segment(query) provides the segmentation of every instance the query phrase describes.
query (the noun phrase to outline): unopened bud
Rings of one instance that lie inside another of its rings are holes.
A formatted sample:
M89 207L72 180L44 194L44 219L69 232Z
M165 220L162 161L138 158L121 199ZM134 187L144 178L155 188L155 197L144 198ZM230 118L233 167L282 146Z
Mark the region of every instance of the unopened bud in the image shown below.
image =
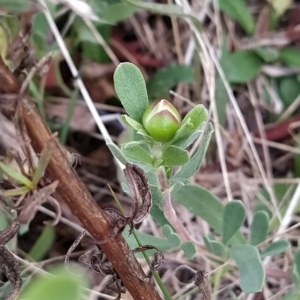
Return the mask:
M171 140L180 126L181 122L181 118L178 112L174 106L169 102L164 99L150 105L144 112L142 121L145 129L153 139L159 142L167 142Z

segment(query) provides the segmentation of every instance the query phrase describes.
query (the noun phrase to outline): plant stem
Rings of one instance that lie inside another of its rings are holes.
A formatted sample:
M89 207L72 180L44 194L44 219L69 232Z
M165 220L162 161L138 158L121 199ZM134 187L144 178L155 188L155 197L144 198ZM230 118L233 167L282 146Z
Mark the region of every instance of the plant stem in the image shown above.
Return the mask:
M161 167L157 171L160 188L164 196L163 210L165 216L170 223L183 241L193 241L193 239L192 238L178 218L172 204L171 194L166 174L165 169Z
M109 238L111 233L112 225L105 213L97 204L85 186L76 174L66 157L58 143L55 140L51 159L47 167L45 177L50 180L58 180L59 184L56 191L86 229L93 237L97 241L101 241ZM135 300L162 300L158 293L150 282L141 282L139 278L144 278L146 276L131 250L129 246L121 235L105 243L101 244L101 248L120 277L122 281ZM28 95L25 95L19 99L22 108L22 117L24 121L31 144L36 153L40 153L47 144L52 135L33 102ZM15 75L9 70L0 56L0 94L5 96L8 93L19 94L21 83Z
M168 290L162 281L157 271L151 271L155 279L163 294L164 294L165 300L173 300L173 299ZM143 246L138 237L135 231L134 229L133 234L137 242L140 247ZM150 260L146 252L147 251L142 251L143 254L146 261L147 261L148 265L150 265Z
M172 202L169 188L168 190L163 193L164 194L164 198L163 209L165 216L175 230L179 235L183 241L192 241L192 239L190 235L187 231L186 229L178 218L172 204Z

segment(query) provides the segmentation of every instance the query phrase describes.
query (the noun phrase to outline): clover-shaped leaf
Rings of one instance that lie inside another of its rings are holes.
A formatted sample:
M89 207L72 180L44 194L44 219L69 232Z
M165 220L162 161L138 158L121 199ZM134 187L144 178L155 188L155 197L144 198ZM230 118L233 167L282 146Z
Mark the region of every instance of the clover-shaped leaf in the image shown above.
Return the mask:
M165 236L171 244L175 247L177 247L181 245L181 240L178 234L174 233L174 232L170 225L166 224L165 224L162 229Z

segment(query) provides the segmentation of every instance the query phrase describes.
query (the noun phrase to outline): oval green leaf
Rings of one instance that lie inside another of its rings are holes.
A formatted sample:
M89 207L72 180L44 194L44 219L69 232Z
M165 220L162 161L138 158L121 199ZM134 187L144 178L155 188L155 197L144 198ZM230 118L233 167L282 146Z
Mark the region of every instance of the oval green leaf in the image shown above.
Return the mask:
M109 23L114 24L126 19L133 15L137 9L137 8L127 3L116 3L111 5L110 5L104 10L103 15L103 19L107 20Z
M183 138L171 144L185 149L189 146L196 140L203 131L203 130L200 125L200 128L191 135Z
M208 252L209 251L211 253L213 253L213 250L211 244L210 245L211 239L208 237L210 236L204 236L203 238L204 244Z
M207 110L202 104L198 104L200 105L197 105L190 111L188 113L184 118L181 123L180 127L177 131L174 137L171 141L170 143L174 143L179 140L188 136L192 135L201 125L207 118L208 114Z
M220 62L223 69L225 75L230 83L246 83L254 79L260 72L260 70L264 63L262 59L252 50L241 50L233 53L223 55Z
M300 248L298 248L295 253L294 258L294 269L296 273L298 278L300 278Z
M228 14L231 18L235 20L241 25L248 35L249 35L253 34L255 27L255 23L253 18L247 5L245 0L234 0L236 1L228 0L219 0L218 3L220 10L221 10Z
M112 142L108 142L106 143L109 149L115 158L119 160L122 164L127 165L125 164L129 162L125 155L123 154L121 150L117 145Z
M208 147L210 142L213 131L214 131L211 123L208 123L204 133L203 138L200 145L196 152L186 165L185 164L173 178L175 180L184 182L188 181L191 177L195 175L199 169L202 163Z
M39 277L35 278L29 285L25 290L20 297L20 299L27 300L51 300L55 299L74 300L79 300L83 299L83 293L84 289L87 285L84 274L80 274L83 276L79 276L80 270L77 269L72 271L71 272L62 267L54 269L51 273L55 276Z
M122 115L121 118L123 122L129 126L137 131L141 130L145 130L144 129L143 125L137 122L128 116L126 115Z
M187 184L172 192L172 196L176 201L184 206L193 214L200 217L204 220L215 230L220 234L222 234L223 219L224 207L220 200L205 188L195 185ZM231 244L239 244L245 242L243 235L238 231L230 241Z
M251 232L250 243L255 246L261 243L267 238L269 225L269 218L268 214L264 211L257 211L254 215L253 220L251 226Z
M141 72L134 64L130 63L121 63L116 69L114 75L114 82L115 90L124 108L130 117L136 121L142 124L142 119L143 113L149 104L145 81Z
M135 143L136 144L128 144L124 147L122 149L122 153L128 158L133 161L136 161L152 165L153 161L151 157L147 151L143 148Z
M224 207L220 200L206 189L202 187L188 184L182 187L171 195L175 198L175 200L184 206L195 215L200 216L204 220L214 229L219 233L221 232L222 228L222 218L224 210Z
M184 252L186 256L188 259L192 259L197 253L197 249L194 243L192 242L185 242L181 244L181 248Z
M170 90L179 83L183 82L193 84L194 78L193 72L191 67L186 65L179 65L172 63L166 68L162 69L160 68L148 82L147 80L147 88L150 99L160 99L164 98L168 99L169 93Z
M241 201L235 201L235 200L226 204L224 209L223 222L223 226L222 243L226 245L230 239L238 230L242 225L245 220L246 216L246 211L244 205Z
M299 95L300 93L300 83L297 77L298 76L287 76L280 78L278 81L278 86L279 94L283 103L285 107L285 108L289 107Z
M290 246L289 242L285 240L277 240L279 241L272 242L265 250L261 252L261 257L262 259L268 256L271 256L280 254L286 251Z
M226 250L225 246L221 243L217 241L211 240L213 241L209 241L210 245L211 251L213 254L221 257L225 255L226 251Z
M175 247L179 247L181 244L181 240L178 234L174 233L174 232L171 226L167 224L165 224L162 229L165 236L171 244Z
M162 160L164 161L161 163L165 166L178 166L186 164L189 160L189 155L188 151L185 150L176 146L170 145L164 151L162 155Z
M47 254L55 241L55 236L56 236L54 227L52 226L45 226L42 232L30 250L28 254L34 261L39 261L43 259Z
M300 51L298 48L292 47L285 47L287 48L283 48L280 52L280 61L286 64L287 66L292 67L299 67L300 65L299 54L300 56Z
M261 291L265 280L265 271L261 262L257 248L251 245L235 245L231 250L230 257L236 262L238 269L240 273L240 286L242 290L246 293L255 293Z

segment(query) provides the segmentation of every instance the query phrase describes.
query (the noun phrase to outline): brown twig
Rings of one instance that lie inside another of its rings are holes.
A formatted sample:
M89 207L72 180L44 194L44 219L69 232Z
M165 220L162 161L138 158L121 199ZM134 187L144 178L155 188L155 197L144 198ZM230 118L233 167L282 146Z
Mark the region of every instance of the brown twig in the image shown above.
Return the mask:
M56 190L65 202L87 230L93 237L97 241L108 239L113 229L109 220L104 212L96 203L84 185L79 179L56 141L51 159L46 170L46 176L53 181L58 180L59 184ZM130 248L121 235L101 245L101 247L124 284L135 300L158 300L162 300L150 282L141 282L140 278L145 278L146 276ZM51 136L51 132L40 115L34 102L26 95L19 100L21 102L24 121L33 148L36 153L40 153ZM18 94L21 88L21 84L18 79L6 66L0 57L0 82L1 80L0 94Z

